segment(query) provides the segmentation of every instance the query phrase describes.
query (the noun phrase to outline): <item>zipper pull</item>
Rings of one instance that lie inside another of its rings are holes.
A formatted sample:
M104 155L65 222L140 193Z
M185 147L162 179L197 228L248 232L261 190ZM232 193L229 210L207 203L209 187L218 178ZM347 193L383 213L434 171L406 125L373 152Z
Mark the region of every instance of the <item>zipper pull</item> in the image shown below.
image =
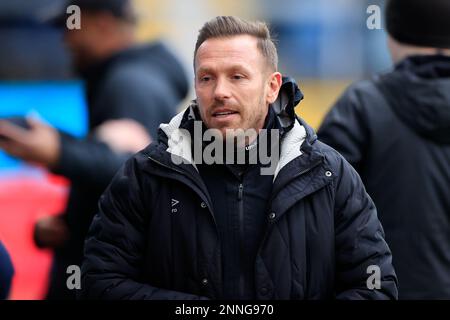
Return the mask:
M243 183L239 184L238 191L238 200L242 200L243 196L243 184L241 184Z

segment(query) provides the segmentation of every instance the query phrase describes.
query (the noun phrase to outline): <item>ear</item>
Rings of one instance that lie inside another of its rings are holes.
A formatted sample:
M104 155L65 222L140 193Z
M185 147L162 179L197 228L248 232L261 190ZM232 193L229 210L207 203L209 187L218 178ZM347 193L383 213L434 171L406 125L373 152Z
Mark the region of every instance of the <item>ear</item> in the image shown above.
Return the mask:
M269 104L275 102L278 96L282 83L282 76L280 72L275 72L270 75L267 85L268 87L266 98L266 102Z

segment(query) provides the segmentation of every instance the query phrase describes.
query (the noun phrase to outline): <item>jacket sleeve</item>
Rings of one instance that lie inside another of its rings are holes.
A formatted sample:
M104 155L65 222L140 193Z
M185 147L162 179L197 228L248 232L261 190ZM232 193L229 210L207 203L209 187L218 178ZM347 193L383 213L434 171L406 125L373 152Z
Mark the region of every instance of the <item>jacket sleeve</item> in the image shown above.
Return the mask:
M99 201L99 213L95 216L85 243L85 258L82 265L82 285L80 298L95 299L154 299L158 300L173 299L181 299L185 300L196 299L207 299L190 294L158 288L144 282L141 277L144 258L145 245L146 219L144 214L148 214L143 200L144 194L137 177L135 158L131 158L119 171ZM151 190L146 189L145 199L149 199Z
M370 145L370 139L367 117L364 111L364 104L359 92L356 88L350 86L331 108L325 117L318 131L318 136L320 140L335 149L359 172L364 162L364 156Z
M139 77L139 73L128 76L122 74L111 78L97 99L96 108L101 110L111 118L118 119L125 118L132 119L142 124L147 130L152 138L156 138L160 124L169 121L177 112L177 108L182 98L175 94L172 84L157 79L153 76Z
M100 190L104 190L108 185L114 175L120 167L132 154L130 153L116 153L105 143L99 141L92 137L88 137L84 139L78 139L60 131L60 143L61 147L59 160L56 166L52 168L52 172L62 175L66 177L73 182L79 181L85 184L98 187Z
M340 164L336 180L335 209L336 283L336 299L397 299L397 280L393 266L391 252L384 238L384 232L381 224L377 217L377 213L374 203L366 192L358 174L344 158L340 157ZM376 279L380 285L377 289Z

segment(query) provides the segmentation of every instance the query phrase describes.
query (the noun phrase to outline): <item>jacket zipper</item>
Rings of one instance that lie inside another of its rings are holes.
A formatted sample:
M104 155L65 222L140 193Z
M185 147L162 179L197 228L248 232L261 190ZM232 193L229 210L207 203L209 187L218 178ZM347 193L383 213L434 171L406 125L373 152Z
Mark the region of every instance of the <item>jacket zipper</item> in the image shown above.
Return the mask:
M245 239L244 238L244 217L243 194L243 185L241 182L238 187L238 206L239 228L240 251L240 264L241 266L240 271L241 269L239 280L239 284L240 298L242 299L244 296L244 284L245 286L244 279L244 270L243 272L244 262L245 252L244 243Z

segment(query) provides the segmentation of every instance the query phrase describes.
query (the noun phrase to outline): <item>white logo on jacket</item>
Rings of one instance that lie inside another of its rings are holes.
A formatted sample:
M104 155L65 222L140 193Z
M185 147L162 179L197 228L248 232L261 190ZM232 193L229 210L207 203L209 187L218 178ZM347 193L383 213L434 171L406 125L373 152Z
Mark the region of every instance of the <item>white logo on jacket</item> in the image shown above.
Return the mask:
M175 199L171 199L171 208L172 206L171 212L173 213L177 213L177 208L173 208L179 203L179 201Z

